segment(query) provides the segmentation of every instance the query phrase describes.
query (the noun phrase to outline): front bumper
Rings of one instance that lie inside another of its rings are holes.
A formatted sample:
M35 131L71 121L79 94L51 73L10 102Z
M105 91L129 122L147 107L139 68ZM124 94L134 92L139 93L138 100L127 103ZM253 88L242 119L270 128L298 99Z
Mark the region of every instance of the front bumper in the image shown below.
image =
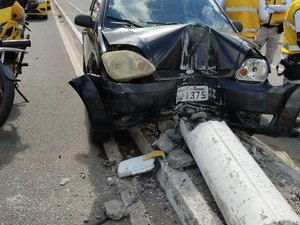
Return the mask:
M108 111L122 113L148 113L152 114L159 111L163 109L168 109L174 106L174 98L176 95L176 90L177 84L176 80L172 81L152 83L148 84L144 84L118 83L103 79L97 76L89 75L90 78L98 90L103 101Z
M48 15L47 4L46 2L41 4L36 4L36 6L35 7L31 9L26 12L27 15L31 15L46 16Z
M235 121L231 126L256 133L266 134L274 136L284 136L288 134L299 112L299 105L300 93L299 86L287 83L281 86L261 85L237 82L237 81L226 78L196 77L184 81L180 80L172 80L147 84L117 83L98 76L84 74L89 77L91 81L89 85L96 87L103 102L106 111L110 113L135 113L153 117L163 110L170 110L176 106L176 97L177 87L184 85L207 85L209 88L209 100L203 104L215 105L229 112L242 111L273 115L272 121L267 125L255 127ZM88 113L93 115L93 112Z
M252 84L231 82L225 79L221 79L220 81L223 91L227 108L236 111L254 112L262 114L273 115L272 119L267 124L258 126L253 126L249 124L239 123L234 122L229 125L245 131L273 136L288 136L294 125L295 121L299 114L300 110L300 106L299 102L300 98L300 85L290 84L292 83L286 83L280 86L262 85L256 85Z

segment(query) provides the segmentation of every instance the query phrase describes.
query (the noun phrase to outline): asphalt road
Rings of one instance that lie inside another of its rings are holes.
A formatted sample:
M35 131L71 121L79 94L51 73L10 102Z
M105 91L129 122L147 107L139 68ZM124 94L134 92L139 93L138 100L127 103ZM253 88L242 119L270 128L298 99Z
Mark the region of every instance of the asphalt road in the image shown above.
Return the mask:
M101 147L92 145L88 140L85 109L77 94L68 83L75 74L55 23L53 15L49 12L49 20L42 20L35 18L29 20L30 24L32 45L25 61L29 63L29 67L24 69L21 79L20 88L30 102L25 104L23 100L17 93L11 115L7 122L0 130L0 225L13 225L70 224L74 225L93 220L99 215L99 207L114 189L106 185L106 180L110 175L108 169L108 175L102 166L103 158L99 157ZM63 178L70 179L68 183L64 185L59 184Z

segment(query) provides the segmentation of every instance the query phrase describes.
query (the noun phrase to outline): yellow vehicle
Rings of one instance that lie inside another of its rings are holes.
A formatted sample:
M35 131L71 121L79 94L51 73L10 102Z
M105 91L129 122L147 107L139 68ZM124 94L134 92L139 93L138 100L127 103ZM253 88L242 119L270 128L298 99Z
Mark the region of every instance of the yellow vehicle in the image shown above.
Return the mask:
M41 16L46 19L48 19L48 11L47 0L29 0L26 10L26 14L29 16L33 15L36 16Z
M24 37L24 30L23 25L25 22L25 13L23 8L18 2L14 2L12 5L0 9L0 39L7 40L12 40L23 39Z

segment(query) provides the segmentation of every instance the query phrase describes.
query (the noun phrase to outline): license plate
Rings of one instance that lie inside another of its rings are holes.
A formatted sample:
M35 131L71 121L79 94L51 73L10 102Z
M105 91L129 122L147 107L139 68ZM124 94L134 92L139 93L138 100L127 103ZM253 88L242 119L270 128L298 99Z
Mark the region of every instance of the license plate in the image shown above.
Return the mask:
M207 101L208 99L208 87L206 86L185 86L177 88L177 92L176 103L178 102L182 102L199 101Z

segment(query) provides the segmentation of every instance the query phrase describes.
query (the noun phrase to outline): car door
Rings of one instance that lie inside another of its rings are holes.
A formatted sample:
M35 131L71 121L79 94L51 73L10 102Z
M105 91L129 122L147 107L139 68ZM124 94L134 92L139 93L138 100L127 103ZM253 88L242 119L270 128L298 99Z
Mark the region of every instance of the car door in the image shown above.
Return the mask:
M96 22L94 27L92 28L84 28L83 33L83 41L84 49L83 47L84 55L85 65L87 65L89 69L93 70L94 65L93 64L93 63L98 62L98 55L96 50L98 45L97 40L97 29L99 25L99 20L102 7L103 0L93 0L90 7L90 15L95 22ZM94 71L89 71L92 72L96 72Z

